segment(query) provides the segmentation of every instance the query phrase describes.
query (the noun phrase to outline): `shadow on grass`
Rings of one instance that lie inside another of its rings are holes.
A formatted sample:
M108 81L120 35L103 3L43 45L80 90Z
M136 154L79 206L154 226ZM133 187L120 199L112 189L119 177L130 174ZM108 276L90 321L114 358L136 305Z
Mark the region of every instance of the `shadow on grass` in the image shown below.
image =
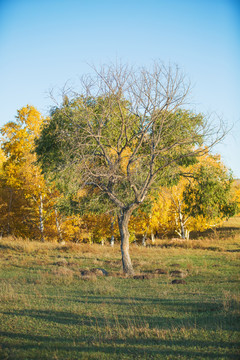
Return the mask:
M82 307L82 312L60 311L40 309L26 309L6 312L2 315L13 316L15 323L23 324L22 333L13 330L0 332L1 340L0 359L16 360L50 359L125 359L237 359L237 345L235 340L229 340L229 336L219 335L219 329L223 335L225 330L229 332L237 331L240 323L230 309L226 312L221 302L175 301L169 299L147 298L142 297L132 298L90 295L81 297L73 301L86 304L86 308ZM110 310L106 316L101 309L103 302L109 307L113 304L123 305L114 311L119 313L112 315ZM144 305L150 307L158 306L158 314L144 314ZM93 315L87 316L87 304L98 304L97 309ZM31 330L36 323L36 329L28 332L27 323L31 324ZM201 338L201 329L204 334ZM193 329L197 331L192 334Z
M210 341L206 340L187 340L143 339L136 339L130 338L124 339L114 339L111 341L105 341L97 336L85 336L74 339L74 345L72 338L33 335L21 333L2 332L0 335L8 341L2 341L2 346L3 354L6 349L8 353L18 355L17 359L52 359L57 350L61 354L71 353L71 359L81 359L81 353L86 353L90 355L96 354L96 359L101 357L97 354L105 354L105 358L112 359L130 358L153 359L163 358L163 356L171 358L200 359L204 358L217 359L237 359L236 350L236 345L231 342ZM25 351L25 355L21 356L21 351ZM26 350L30 354L26 358ZM44 351L47 355L43 355Z
M238 331L240 322L237 316L234 312L236 306L229 303L226 310L221 302L194 302L172 301L168 299L161 300L159 299L134 298L132 303L127 303L125 297L119 298L96 296L87 296L84 300L75 300L86 305L91 304L98 304L99 306L93 315L89 316L83 313L81 314L61 311L43 310L23 310L8 312L4 312L4 315L11 315L21 317L27 317L36 319L40 319L47 323L54 323L63 325L67 325L103 328L108 326L113 327L120 326L124 328L148 326L149 329L168 330L179 328L185 328L187 329L195 327L209 331L214 331L220 329L225 330ZM103 304L112 305L122 305L123 307L118 310L118 314L112 315L110 310L105 317L101 310ZM144 314L143 305L151 306L158 305L158 313L163 314L163 317L155 313L152 315Z

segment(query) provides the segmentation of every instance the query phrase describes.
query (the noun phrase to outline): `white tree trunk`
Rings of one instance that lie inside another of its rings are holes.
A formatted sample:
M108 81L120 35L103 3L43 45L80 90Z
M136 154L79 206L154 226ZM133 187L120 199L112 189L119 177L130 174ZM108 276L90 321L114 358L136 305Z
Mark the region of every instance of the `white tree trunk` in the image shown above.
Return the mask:
M110 242L111 247L115 246L114 245L114 236L112 234Z
M151 233L151 241L153 245L155 242L155 237L153 231Z
M142 246L146 246L146 233L143 234L142 242Z

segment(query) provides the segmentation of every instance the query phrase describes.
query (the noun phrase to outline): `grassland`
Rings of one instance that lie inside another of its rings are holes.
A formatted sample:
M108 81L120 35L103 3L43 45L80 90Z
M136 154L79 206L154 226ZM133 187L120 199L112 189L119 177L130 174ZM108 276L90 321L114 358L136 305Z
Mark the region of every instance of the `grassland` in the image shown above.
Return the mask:
M229 223L220 231L212 231L207 238L203 237L184 243L176 241L162 240L158 242L156 247L131 246L131 254L136 274L145 275L145 279L125 278L121 272L121 258L119 246L81 245L72 244L64 245L32 242L8 238L0 240L1 261L0 280L0 299L1 303L0 320L0 359L10 360L59 359L186 359L239 359L238 347L239 343L239 271L240 229L239 220L235 223ZM183 279L186 284L172 284L172 280L177 278L171 275L174 270L182 271L187 276ZM84 273L85 269L102 268L109 272L108 276L97 276L90 271ZM164 270L162 274L156 274L156 269Z

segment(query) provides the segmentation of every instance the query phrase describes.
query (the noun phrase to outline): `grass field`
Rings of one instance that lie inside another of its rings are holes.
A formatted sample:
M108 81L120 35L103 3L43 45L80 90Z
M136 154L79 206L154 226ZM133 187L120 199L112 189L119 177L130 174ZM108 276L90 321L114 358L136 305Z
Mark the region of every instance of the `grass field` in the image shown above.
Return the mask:
M0 280L0 299L1 303L0 324L1 335L0 359L10 360L57 359L178 359L238 359L239 333L239 271L240 231L239 221L227 223L223 229L214 231L210 237L189 241L186 245L176 241L169 245L167 240L159 241L156 247L131 246L131 254L136 274L145 276L145 278L125 278L121 272L121 258L119 246L81 245L71 244L67 245L45 244L7 238L0 240L1 261ZM108 276L97 276L91 271L83 270L101 268L109 272ZM172 284L172 280L178 279L176 270L180 272L180 280L185 284ZM164 274L157 274L155 269L159 269Z

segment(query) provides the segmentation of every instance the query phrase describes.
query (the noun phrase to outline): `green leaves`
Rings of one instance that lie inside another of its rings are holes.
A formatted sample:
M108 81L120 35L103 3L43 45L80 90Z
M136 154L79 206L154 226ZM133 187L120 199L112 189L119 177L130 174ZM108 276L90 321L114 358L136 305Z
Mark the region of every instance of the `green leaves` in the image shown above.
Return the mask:
M186 209L187 213L194 217L201 215L205 217L213 219L233 216L236 210L236 205L231 200L231 194L230 192L232 180L231 174L229 174L227 170L218 160L213 163L206 163L200 166L194 174L195 181L188 184L184 193L184 201L186 204Z

